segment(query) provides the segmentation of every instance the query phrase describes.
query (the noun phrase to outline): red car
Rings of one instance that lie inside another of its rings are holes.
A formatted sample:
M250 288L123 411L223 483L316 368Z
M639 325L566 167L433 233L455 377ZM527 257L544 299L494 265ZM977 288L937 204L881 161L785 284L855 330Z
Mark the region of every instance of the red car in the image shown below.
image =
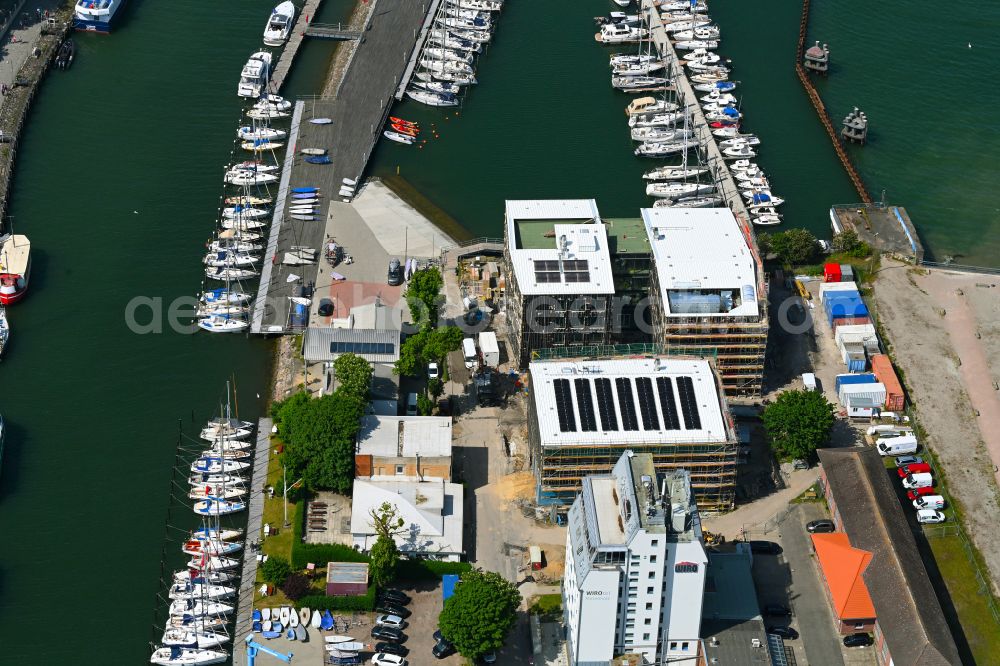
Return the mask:
M914 463L897 468L897 472L900 478L905 478L908 474L921 473L929 473L932 471L930 465L926 463Z
M911 501L916 499L921 496L928 495L934 495L938 494L936 490L933 487L929 486L908 490L907 495Z

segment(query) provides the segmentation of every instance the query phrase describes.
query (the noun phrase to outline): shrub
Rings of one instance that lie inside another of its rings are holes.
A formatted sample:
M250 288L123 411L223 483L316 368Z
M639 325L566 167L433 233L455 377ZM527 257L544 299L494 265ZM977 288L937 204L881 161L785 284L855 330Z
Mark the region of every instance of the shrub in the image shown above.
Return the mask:
M286 579L281 587L282 592L291 600L294 601L304 596L310 591L311 583L309 578L300 574L292 574Z
M279 585L285 581L293 571L288 561L283 557L272 555L261 565L261 575L266 582L276 585Z
M432 560L401 560L397 567L395 578L405 580L431 580L438 579L444 575L456 574L460 575L473 569L470 563L464 562L448 562Z
M376 597L374 584L367 589L366 595L356 596L340 596L310 595L299 598L295 604L297 608L307 608L320 610L355 611L372 611L375 606Z

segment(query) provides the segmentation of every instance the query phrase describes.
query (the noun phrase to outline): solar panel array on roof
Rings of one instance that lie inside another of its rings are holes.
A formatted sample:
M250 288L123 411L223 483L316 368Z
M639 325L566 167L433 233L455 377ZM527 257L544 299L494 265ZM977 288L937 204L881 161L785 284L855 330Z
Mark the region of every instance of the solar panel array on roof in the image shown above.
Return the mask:
M577 431L573 406L572 394L570 388L569 380L565 379L555 379L554 383L556 406L560 429L563 432L573 432Z
M612 391L610 379L604 378L597 378L595 381L595 387L597 394L597 400L600 413L602 429L605 431L618 431L618 424Z
M590 282L589 264L587 260L565 260L561 262L557 260L534 260L534 271L536 282L541 283L559 283L564 281L568 283L577 283Z
M389 343L362 342L340 341L335 341L330 343L330 351L334 354L348 353L361 354L371 354L390 355L394 353L395 349L393 344Z
M677 377L678 390L682 412L686 429L693 430L701 429L701 422L692 379L687 376Z
M645 430L659 430L659 422L652 385L651 379L647 377L636 378L636 383L639 399L639 406L643 424Z
M590 380L583 378L576 378L574 382L579 413L581 430L587 432L593 432L597 430L597 424L594 411L593 400L590 388Z
M565 283L573 283L590 282L589 266L587 260L566 260L563 262L564 278Z
M635 431L639 430L638 420L636 414L634 399L630 379L621 377L615 379L622 421L623 430L628 431Z
M675 402L672 380L668 377L657 377L656 381L661 405L661 409L664 417L664 428L667 430L680 430L680 421Z

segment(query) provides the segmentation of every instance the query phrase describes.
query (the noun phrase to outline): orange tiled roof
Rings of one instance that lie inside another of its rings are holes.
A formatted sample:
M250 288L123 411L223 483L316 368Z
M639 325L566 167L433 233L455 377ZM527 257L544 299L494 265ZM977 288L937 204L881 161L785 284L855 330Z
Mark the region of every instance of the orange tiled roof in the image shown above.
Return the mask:
M837 532L831 533L810 535L832 598L835 613L841 620L875 618L876 614L874 606L862 576L873 556L870 552L851 547L846 533Z

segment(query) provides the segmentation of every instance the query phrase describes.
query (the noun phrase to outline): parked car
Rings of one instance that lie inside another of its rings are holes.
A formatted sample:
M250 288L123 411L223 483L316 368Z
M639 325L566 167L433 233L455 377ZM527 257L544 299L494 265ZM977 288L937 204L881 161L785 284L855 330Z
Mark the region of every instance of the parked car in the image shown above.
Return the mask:
M942 495L925 495L915 498L912 502L915 509L943 509L945 506L945 501Z
M488 664L494 664L497 660L497 656L495 652L490 652L480 657L480 658L483 663Z
M913 463L897 468L897 473L901 479L909 474L920 473L929 473L932 471L930 465L926 463Z
M384 653L393 654L405 657L409 652L409 649L402 645L389 642L380 642L374 645L374 651L377 653Z
M387 626L375 626L371 631L371 636L376 639L400 643L406 641L407 637L400 629Z
M444 637L440 629L438 629L432 634L435 644L432 649L433 656L438 659L442 659L455 653L455 649L452 643Z
M917 512L917 522L923 524L928 524L941 523L946 521L946 515L940 511L932 509L919 509Z
M843 638L843 643L845 647L866 647L872 644L873 640L870 635L862 633L857 633L848 635Z
M793 462L793 470L805 470L809 469L809 464L807 460L801 459L794 459Z
M407 666L408 663L406 659L398 655L387 653L378 653L373 656L371 662L372 666Z
M781 548L778 544L768 541L754 540L749 542L751 550L751 552L761 554L771 554L776 555L782 552Z
M806 528L808 533L827 533L834 532L836 528L834 522L829 519L819 519L807 523Z
M785 639L792 640L797 639L799 635L798 632L791 627L773 626L767 628L766 633L779 636Z
M379 597L384 600L401 605L405 605L410 603L411 599L408 595L400 591L392 589L385 589L380 593Z
M403 618L407 618L411 615L411 611L401 605L395 604L387 600L385 600L377 604L376 611L382 613Z
M401 616L393 614L387 613L376 616L375 623L378 626L384 626L402 629L405 624L405 620Z
M765 614L772 616L787 617L792 615L791 609L779 604L771 604L764 607Z
M901 467L910 464L922 463L925 462L923 458L919 456L907 455L905 456L900 456L895 458L895 463L897 467Z
M440 370L438 365L435 361L428 364L428 379L438 379L440 376Z
M917 499L918 497L922 496L938 494L933 486L927 486L923 487L912 489L907 492L907 497L911 500Z

